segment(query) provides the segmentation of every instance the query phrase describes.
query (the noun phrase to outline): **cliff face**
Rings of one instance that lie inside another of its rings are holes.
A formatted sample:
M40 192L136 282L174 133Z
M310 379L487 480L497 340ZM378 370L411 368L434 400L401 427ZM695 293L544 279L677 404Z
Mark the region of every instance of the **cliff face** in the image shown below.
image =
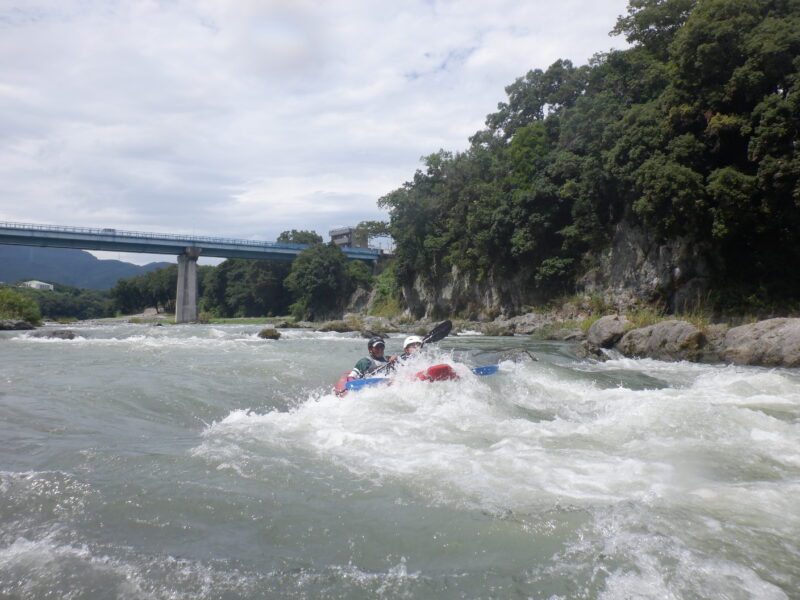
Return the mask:
M617 225L611 245L600 254L585 257L589 268L576 283L576 293L600 294L607 304L622 309L643 303L661 304L671 312L690 308L710 291L714 269L714 253L710 247L690 243L686 238L657 242L639 227L623 223ZM539 294L527 284L528 274L522 273L507 279L487 278L479 281L454 267L448 277L436 282L428 282L418 275L412 284L404 287L403 295L410 312L416 317L436 319L458 314L468 319L491 319L498 315L519 314L525 305L536 304L542 300Z
M403 286L403 295L411 314L418 318L438 319L458 314L467 319L484 320L491 319L500 314L517 314L524 304L531 302L530 293L525 293L522 276L505 279L486 278L479 281L469 275L463 273L455 266L449 276L433 283L426 282L424 278L418 275L412 285Z
M589 257L588 261L592 266L578 281L578 289L590 294L599 293L611 304L623 308L641 302L661 304L670 312L680 311L691 308L708 293L711 288L714 270L714 252L709 245L691 243L686 237L660 242L655 240L638 227L621 222L617 227L610 247L598 256Z

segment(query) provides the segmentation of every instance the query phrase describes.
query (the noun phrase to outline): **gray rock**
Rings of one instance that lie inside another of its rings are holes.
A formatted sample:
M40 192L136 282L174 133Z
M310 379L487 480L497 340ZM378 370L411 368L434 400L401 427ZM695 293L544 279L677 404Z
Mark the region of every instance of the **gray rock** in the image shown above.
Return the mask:
M504 320L498 319L495 322L502 326L510 327L517 334L529 335L543 328L552 324L554 320L551 315L544 315L531 312Z
M594 265L578 282L578 286L586 293L600 294L609 304L622 308L630 308L641 304L663 304L672 312L690 310L707 294L711 287L714 273L718 268L714 247L707 243L698 243L687 237L663 241L656 239L643 228L623 222L616 226L610 247L594 257Z
M73 340L76 336L75 332L70 330L45 330L43 331L37 331L31 334L30 333L30 337L45 338L49 338L69 340Z
M585 339L586 335L581 328L560 328L550 331L545 337L545 339L550 340L560 341L579 342Z
M800 367L800 318L776 318L732 328L725 334L723 356L726 361L741 365L752 365L794 367Z
M523 348L518 348L505 351L498 355L498 362L507 361L511 361L517 363L538 361L538 359L529 351Z
M0 330L30 330L35 328L32 324L23 320L7 319L5 320L0 320Z
M280 339L281 335L277 329L273 328L265 328L258 332L258 337L264 339L270 339L275 340Z
M400 329L388 319L383 317L366 316L361 318L361 321L363 325L362 335L366 337L372 337L372 335L380 335L384 337L388 334L400 331Z
M485 335L490 336L513 336L515 331L513 326L504 326L493 322L485 324L479 326L479 330Z
M615 347L619 351L625 356L634 357L647 357L659 360L674 361L681 360L698 361L702 356L706 341L703 332L689 322L674 320L668 320L646 327L632 330L625 334Z
M359 330L355 323L342 320L334 320L332 321L327 321L318 326L317 330L321 332L334 332L341 333L357 331Z
M625 316L615 315L607 315L594 322L590 327L587 333L587 345L597 348L612 348L633 325Z
M704 334L706 342L698 358L699 362L710 363L715 363L724 362L724 357L723 353L726 334L730 327L724 324L714 324L704 328Z

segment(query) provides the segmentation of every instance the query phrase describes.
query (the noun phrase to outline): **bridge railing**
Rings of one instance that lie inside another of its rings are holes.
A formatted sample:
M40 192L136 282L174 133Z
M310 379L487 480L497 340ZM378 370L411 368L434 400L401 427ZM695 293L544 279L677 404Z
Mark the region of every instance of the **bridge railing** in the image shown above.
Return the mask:
M205 236L170 234L132 231L106 228L93 228L66 226L59 226L12 222L0 222L0 229L36 230L41 232L86 234L107 236L111 235L115 236L142 239L142 238L178 241L184 241L203 242L215 244L225 244L244 245L258 247L269 247L302 249L307 245L285 242L275 242L256 240L247 240Z
M259 240L249 240L202 236L131 231L107 228L94 228L67 226L60 226L0 221L0 229L13 229L23 231L36 231L44 233L65 233L98 236L112 236L132 239L178 241L187 245L200 244L220 244L258 248L269 248L302 250L308 245L286 242L274 242ZM347 248L347 252L351 255L361 255L366 259L375 259L380 252L379 250L358 248Z

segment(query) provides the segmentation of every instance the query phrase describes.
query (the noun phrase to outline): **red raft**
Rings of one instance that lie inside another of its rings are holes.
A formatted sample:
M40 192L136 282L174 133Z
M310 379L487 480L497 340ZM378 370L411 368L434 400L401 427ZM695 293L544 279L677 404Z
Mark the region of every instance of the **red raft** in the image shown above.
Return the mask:
M415 374L415 379L422 381L426 381L430 382L452 380L459 379L459 376L451 366L447 364L437 364ZM335 394L340 397L344 397L349 391L346 386L348 376L351 371L347 371L338 380L334 388ZM391 384L391 380L387 380L387 385Z

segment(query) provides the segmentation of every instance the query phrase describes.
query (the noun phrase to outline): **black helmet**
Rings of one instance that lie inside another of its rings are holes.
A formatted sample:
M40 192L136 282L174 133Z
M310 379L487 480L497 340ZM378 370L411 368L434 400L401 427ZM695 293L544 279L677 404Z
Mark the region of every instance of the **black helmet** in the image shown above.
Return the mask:
M368 342L368 350L371 350L375 345L380 344L385 345L384 339L379 336L373 336Z

